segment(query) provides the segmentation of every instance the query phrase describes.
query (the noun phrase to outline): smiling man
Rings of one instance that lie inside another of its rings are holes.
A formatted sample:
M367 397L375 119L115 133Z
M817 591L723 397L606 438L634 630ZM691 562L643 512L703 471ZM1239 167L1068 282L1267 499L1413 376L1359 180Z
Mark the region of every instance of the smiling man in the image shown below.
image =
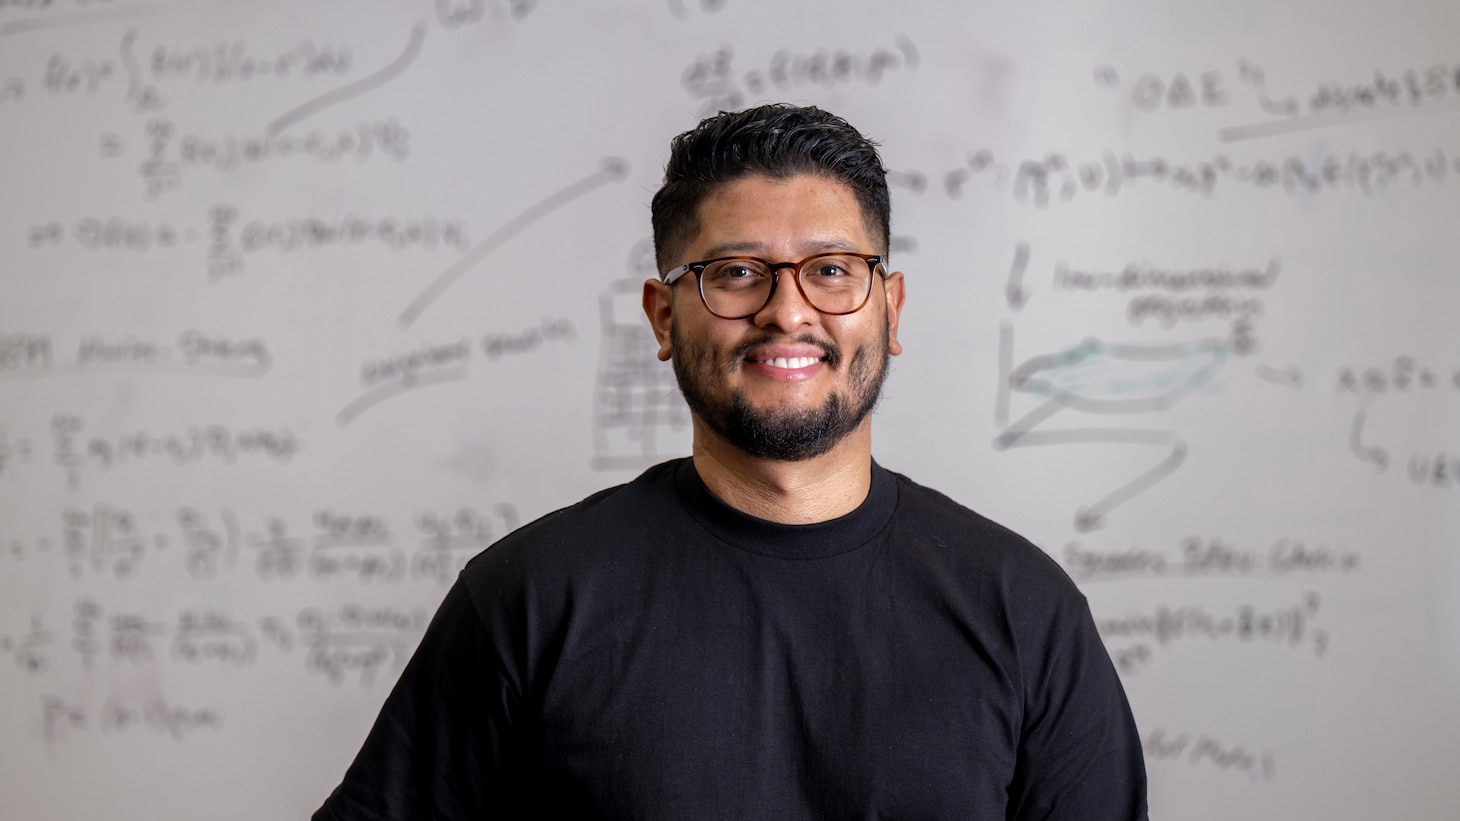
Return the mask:
M662 281L645 284L645 309L661 345L659 358L671 360L682 392L692 412L696 469L715 494L743 511L789 525L824 521L850 511L865 499L870 480L870 414L880 394L890 356L900 352L895 329L903 300L902 273L888 273L883 260L887 239L874 220L869 224L853 191L835 179L805 170L778 178L759 173L727 181L705 194L687 220L683 210L656 209L656 239L662 269L666 255L702 260L673 268Z
M1146 785L1140 745L1124 693L1079 590L1039 548L947 498L879 466L871 457L871 420L897 339L905 277L887 266L891 205L876 147L843 120L814 108L768 106L711 118L677 138L651 213L660 278L644 283L644 310L693 414L693 453L521 528L472 560L448 595L353 764L316 819L501 818L734 818L1145 819Z

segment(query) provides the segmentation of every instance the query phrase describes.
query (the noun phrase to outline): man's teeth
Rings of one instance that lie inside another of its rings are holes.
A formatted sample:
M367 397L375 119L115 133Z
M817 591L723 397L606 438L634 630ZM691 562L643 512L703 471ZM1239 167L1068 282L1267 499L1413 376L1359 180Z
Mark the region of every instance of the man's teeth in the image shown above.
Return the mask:
M796 357L790 358L778 357L767 361L765 363L775 368L788 369L798 369L808 367L819 361L819 358L813 357Z

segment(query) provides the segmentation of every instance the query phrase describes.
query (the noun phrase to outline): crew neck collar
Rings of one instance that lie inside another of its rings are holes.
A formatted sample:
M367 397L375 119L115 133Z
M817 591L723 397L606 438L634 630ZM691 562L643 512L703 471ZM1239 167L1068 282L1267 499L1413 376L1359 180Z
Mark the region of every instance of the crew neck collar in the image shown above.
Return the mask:
M805 559L824 558L855 549L869 541L886 526L896 506L897 490L895 477L873 461L870 487L867 498L854 510L843 516L824 522L800 525L790 525L768 521L743 512L722 501L709 490L695 468L691 458L684 458L675 470L675 482L679 495L691 517L713 536L735 547L758 554L785 559Z

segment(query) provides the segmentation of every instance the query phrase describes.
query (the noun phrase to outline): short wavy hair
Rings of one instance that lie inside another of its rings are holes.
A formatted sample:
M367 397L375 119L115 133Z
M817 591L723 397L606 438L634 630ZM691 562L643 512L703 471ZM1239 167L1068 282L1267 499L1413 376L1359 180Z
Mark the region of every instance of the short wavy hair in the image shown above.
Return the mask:
M735 112L723 112L701 121L697 127L673 138L663 184L651 201L651 218L656 261L660 274L680 263L675 258L700 230L698 206L717 186L756 174L782 179L801 174L822 175L847 185L857 199L869 234L881 246L876 250L885 256L889 246L891 208L885 168L875 145L842 118L815 107L771 104Z

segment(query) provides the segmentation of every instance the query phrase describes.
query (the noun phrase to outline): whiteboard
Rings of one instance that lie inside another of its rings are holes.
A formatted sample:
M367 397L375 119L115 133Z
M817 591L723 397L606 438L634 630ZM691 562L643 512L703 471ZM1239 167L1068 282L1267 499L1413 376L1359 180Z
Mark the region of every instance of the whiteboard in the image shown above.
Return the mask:
M773 100L817 104L844 116L880 143L893 183L893 267L907 273L902 342L874 428L877 460L1024 534L1060 562L1085 592L1126 687L1145 743L1153 816L1179 820L1445 818L1460 797L1460 316L1460 53L1460 9L1423 2L944 2L447 0L374 4L0 0L0 813L9 819L306 817L338 781L459 566L511 528L689 450L688 416L638 308L640 282L652 273L647 203L659 184L669 139L713 111Z

